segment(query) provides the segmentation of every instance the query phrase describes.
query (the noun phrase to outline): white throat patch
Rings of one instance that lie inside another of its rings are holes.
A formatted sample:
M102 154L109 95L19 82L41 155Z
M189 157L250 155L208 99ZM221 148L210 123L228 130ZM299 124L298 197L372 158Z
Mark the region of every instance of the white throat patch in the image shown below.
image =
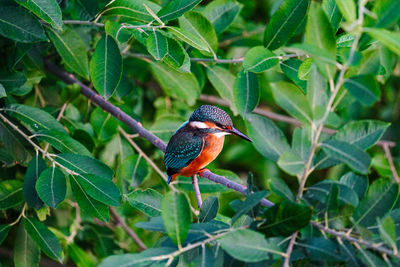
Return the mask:
M196 121L192 121L191 123L190 121L190 126L194 128L199 128L201 129L208 128L206 124L202 122Z
M219 133L214 133L212 134L218 138L222 137L226 135L227 135L231 134L227 132L217 132Z

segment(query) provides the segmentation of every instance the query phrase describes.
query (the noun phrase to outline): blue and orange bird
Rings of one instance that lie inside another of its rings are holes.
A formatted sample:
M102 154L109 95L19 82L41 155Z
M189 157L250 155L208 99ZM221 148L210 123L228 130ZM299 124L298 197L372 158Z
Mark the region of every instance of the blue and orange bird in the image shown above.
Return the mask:
M217 107L210 105L202 105L196 109L188 120L180 126L171 138L167 146L164 161L168 176L168 185L179 175L190 177L198 173L218 156L222 149L224 142L224 136L232 134L251 142L248 137L233 127L232 121L229 115L224 111Z

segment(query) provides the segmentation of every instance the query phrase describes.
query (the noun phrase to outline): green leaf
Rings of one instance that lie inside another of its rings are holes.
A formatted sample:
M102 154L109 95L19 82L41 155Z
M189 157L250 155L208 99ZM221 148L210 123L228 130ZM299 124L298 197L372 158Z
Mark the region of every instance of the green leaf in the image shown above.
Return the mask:
M196 99L200 96L200 92L201 90L195 76L191 73L182 73L167 67L161 63L151 62L151 68L154 75L156 79L160 84L166 95L176 98L184 100L190 105L194 104Z
M43 203L39 197L35 187L37 180L42 172L47 168L45 161L39 156L35 156L29 163L25 174L23 188L23 194L24 198L28 205L36 209L40 209L42 207Z
M273 177L267 181L269 189L275 194L283 198L291 201L295 201L295 199L292 192L286 183L281 178L277 177Z
M373 75L369 74L365 74L363 75L359 75L348 78L344 81L344 86L355 99L361 103L365 105L370 106L374 104L379 99L381 93L378 84Z
M91 156L91 154L84 145L83 145L68 135L57 131L51 130L50 131L46 130L39 130L35 135L39 140L44 141L48 143L59 151L63 153L70 153L79 154L87 156Z
M259 191L248 195L241 205L239 207L236 213L232 218L231 224L233 225L235 221L241 217L242 215L246 214L253 209L256 205L260 204L260 201L266 196L268 192L267 190L262 190L264 191Z
M36 132L43 129L46 130L52 130L64 133L67 133L64 128L62 124L55 119L55 118L45 111L38 108L26 105L18 104L13 104L6 106L3 110L8 114L18 119L25 124L31 129Z
M274 50L286 44L290 39L294 35L301 24L306 15L307 9L309 4L309 0L286 0L282 4L272 17L267 26L264 35L264 44L266 48L270 50Z
M270 257L270 253L275 254L282 255L282 251L275 243L267 241L262 234L256 232L248 229L241 229L239 230L233 231L225 235L218 240L223 250L236 259L247 262L256 262L264 260Z
M43 41L46 41L47 39L43 29L39 21L26 10L22 7L11 5L4 5L2 2L2 9L0 13L0 35L18 42L27 43L31 43Z
M327 239L323 237L313 237L313 238L306 241L306 243L299 242L298 245L300 247L305 247L307 251L307 254L310 260L328 261L334 261L343 260L337 252L337 244L329 239Z
M292 147L293 151L299 155L303 160L305 163L307 160L310 152L311 146L311 141L309 135L304 127L300 128L296 128L293 133L292 142Z
M147 23L154 20L153 18L145 8L144 4L152 10L152 11L157 12L160 10L160 6L153 2L145 0L137 0L133 1L127 0L116 0L108 3L101 11L97 17L104 16L120 16L124 18Z
M393 248L396 248L397 251L396 238L396 230L394 220L389 216L387 216L383 219L378 221L379 232L381 237L385 242L387 244Z
M196 35L181 28L170 26L168 26L168 30L178 39L201 51L207 52L211 52L210 48L207 42L203 39L199 38L197 34Z
M354 190L357 194L360 200L363 198L368 188L368 184L369 182L367 177L358 175L352 172L348 172L340 178L340 183L346 185Z
M124 43L130 40L132 36L135 29L130 29L120 23L108 20L107 20L105 24L105 30L106 34L111 36L117 41L120 43Z
M105 35L97 44L91 60L89 70L91 79L96 90L103 98L107 99L111 97L114 93L121 79L122 73L122 57L118 45L114 39L110 35Z
M314 199L323 203L326 203L326 199L331 195L332 186L336 185L339 189L339 193L338 198L341 204L348 204L354 207L357 207L359 203L358 195L352 188L345 184L337 181L329 180L324 181L320 182L308 187L307 193L307 197Z
M0 149L0 161L2 161L8 166L13 166L16 162L26 167L28 163L32 157L31 152L26 146L24 139L13 129L9 126L0 121L0 142L3 146Z
M10 225L6 224L0 224L0 246L3 243L7 236L8 232L10 228Z
M353 0L335 0L338 7L343 16L349 24L353 23L356 19L356 6Z
M95 217L104 222L108 222L109 218L109 209L107 205L100 202L94 199L87 194L83 188L78 182L76 176L70 176L70 184L76 200L78 203L82 213L91 217Z
M309 104L315 121L322 119L325 112L328 100L326 92L326 88L327 84L325 79L323 77L319 72L314 63L310 68L310 73L307 82L307 99Z
M357 254L357 258L360 259L364 266L372 267L379 266L387 266L386 262L381 258L373 253L368 251L361 248L361 249L358 250Z
M259 225L258 230L265 234L267 236L287 236L300 229L308 225L311 219L312 211L310 207L290 201L285 200L280 203L275 205L267 210L265 214L266 221Z
M86 156L74 154L59 154L55 157L57 162L71 170L80 174L85 174L87 173L96 175L111 180L113 176L113 171L106 165L100 161L94 158Z
M396 32L392 32L385 29L367 28L363 28L364 31L372 37L379 41L380 42L390 50L398 55L400 55L400 33Z
M391 27L394 23L398 21L400 17L400 2L395 0L379 0L374 2L374 5L371 11L376 14L376 18L372 18L368 17L365 18L365 24L363 25L373 26L376 28L387 28Z
M1 182L0 183L0 209L3 210L17 206L23 203L22 184L20 181L16 180L6 180Z
M211 66L206 65L207 76L209 80L221 98L222 98L228 101L231 109L234 113L237 113L236 108L234 104L233 90L235 80L235 76L231 72L225 68L217 65Z
M344 163L349 166L353 170L363 174L367 174L368 170L371 160L368 154L356 146L351 144L347 142L334 140L329 140L321 144L321 145L325 153L329 156Z
M166 194L162 200L161 205L161 213L164 224L168 235L172 241L180 247L181 247L185 239L192 221L192 214L190 208L189 202L187 196L183 193L171 191Z
M204 16L200 12L194 11L190 11L185 14L179 18L179 23L180 27L195 36L201 40L206 43L211 53L211 54L215 54L218 48L218 41L216 33L210 21Z
M13 89L18 88L25 84L27 80L23 72L12 72L12 73L5 71L0 71L0 82L7 92L12 93Z
M244 119L247 114L251 113L258 104L260 97L260 90L258 84L258 80L256 74L242 70L238 75L236 79L234 84L233 93L234 101L236 108L242 116Z
M137 209L147 215L151 217L160 216L161 214L161 207L162 195L156 191L150 188L145 190L138 189L128 194L127 198L131 206L135 207Z
M30 218L26 217L24 221L25 228L27 232L28 232L30 236L45 254L51 258L60 262L62 262L62 256L61 258L62 250L59 241L55 235L43 224L34 218Z
M77 245L73 243L68 245L68 252L71 259L78 267L94 267L95 265L92 258L90 257L89 253L87 253L81 248Z
M290 149L289 145L287 142L286 138L280 129L270 120L263 116L253 114L247 116L246 126L248 131L249 136L252 140L253 144L257 151L267 158L273 161L277 161L282 153Z
M62 26L62 15L61 10L56 0L16 0L17 3L26 8L43 20L51 25L56 29L61 30Z
M278 105L284 109L291 115L296 118L300 121L307 124L311 124L313 119L312 118L312 113L308 102L306 97L297 86L287 82L279 82L271 84L273 94L274 98Z
M315 46L324 51L324 52L329 59L335 61L336 59L336 37L334 33L331 25L325 13L320 5L316 2L312 2L311 5L308 17L305 36L305 43L311 45ZM321 72L325 76L329 79L333 79L336 69L334 65L331 65L324 62L317 56L313 56L315 63Z
M112 206L116 206L120 205L121 198L121 194L117 186L109 179L105 178L92 174L77 174L79 175L74 175L87 194L93 198L101 202Z
M381 138L390 124L385 122L374 120L361 120L357 121L350 122L343 126L339 130L332 138L336 140L345 141L358 147L362 149L367 149L371 147L377 143Z
M199 222L208 222L214 219L217 215L219 209L219 205L218 198L214 196L209 196L211 197L206 198L202 204L200 209L199 218Z
M56 208L57 205L64 200L66 193L66 185L65 176L62 171L55 167L50 167L43 171L40 175L38 179L35 187L38 194L45 204L52 208Z
M187 57L189 57L186 51L183 47L181 43L172 38L167 37L167 40L168 52L164 58L163 61L174 69L181 72L188 72L186 71L182 71L181 69L184 65ZM190 64L190 59L189 62Z
M144 158L136 154L133 154L126 158L120 166L119 166L117 174L118 179L124 180L125 181L130 184L130 187L134 188L140 185L144 179L145 179L149 172L149 168Z
M354 225L360 225L365 227L370 226L375 224L377 219L385 215L393 206L398 197L398 185L393 183L389 179L381 178L373 182L370 186L366 197L364 197L358 206L354 211L352 216L354 220Z
M301 66L303 62L301 60L297 59L289 59L280 63L280 67L283 73L296 85L300 88L301 88L304 93L306 93L307 82L299 78L299 74L300 66Z
M158 257L166 255L173 253L176 249L172 247L155 247L151 248L145 250L140 253L133 253L118 255L109 256L101 261L102 262L97 266L102 267L114 267L118 266L129 267L134 267L139 266L141 267L153 265L158 266L165 266L168 259L161 261L157 261L153 260L154 257Z
M28 234L25 228L23 223L20 223L18 227L13 253L14 253L14 263L15 267L38 267L40 260L41 252L39 248L33 240Z
M235 19L239 13L242 7L243 6L235 1L229 0L218 0L210 2L204 9L203 13L209 20L213 25L215 29L216 34L218 35L225 31L231 24Z
M245 71L249 71L257 73L259 73L271 68L279 63L279 61L278 57L274 53L267 49L262 46L256 46L247 51L245 55L243 63L243 67Z
M202 1L200 0L174 0L176 1L171 1L157 13L157 16L164 22L177 18L184 14L186 12L192 9L198 4Z
M277 163L279 167L287 173L295 176L296 175L301 174L304 170L305 165L305 161L297 154L292 151L286 151L280 155L279 159Z
M109 113L104 111L100 108L96 108L91 114L90 118L90 122L96 134L98 139L103 142L106 141L110 140L118 131L118 120L113 116Z
M164 56L166 56L168 52L168 41L166 37L160 32L153 29L153 32L149 34L149 36L146 40L146 46L148 51L156 60L160 60L164 58Z
M334 30L334 32L337 32L340 23L342 19L342 16L338 8L337 9L336 1L334 0L323 0L322 2L322 6L329 19Z
M89 77L88 61L86 49L86 46L80 35L70 28L64 27L63 31L59 32L51 28L46 27L46 31L49 37L56 49L58 53L61 57L66 65L75 72L85 78Z

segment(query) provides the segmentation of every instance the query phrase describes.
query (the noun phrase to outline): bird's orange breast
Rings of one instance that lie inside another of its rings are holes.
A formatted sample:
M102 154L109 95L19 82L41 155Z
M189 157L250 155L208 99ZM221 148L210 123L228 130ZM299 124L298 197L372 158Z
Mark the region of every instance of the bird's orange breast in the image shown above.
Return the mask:
M204 141L204 146L199 156L195 159L187 166L181 169L177 174L188 177L192 176L198 173L200 169L204 168L206 166L214 160L218 156L221 151L223 147L224 141L224 136L217 137L213 134L209 134Z

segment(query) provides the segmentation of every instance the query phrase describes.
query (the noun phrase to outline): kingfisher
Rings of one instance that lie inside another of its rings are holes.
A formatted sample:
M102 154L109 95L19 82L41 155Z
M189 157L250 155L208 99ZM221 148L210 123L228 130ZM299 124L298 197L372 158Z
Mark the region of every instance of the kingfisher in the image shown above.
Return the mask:
M164 159L165 164L168 176L168 185L179 175L190 177L200 172L219 155L223 147L225 135L229 135L233 134L251 142L250 138L245 135L233 127L232 121L229 115L221 109L212 105L202 105L193 112L189 119L178 128L168 143Z

